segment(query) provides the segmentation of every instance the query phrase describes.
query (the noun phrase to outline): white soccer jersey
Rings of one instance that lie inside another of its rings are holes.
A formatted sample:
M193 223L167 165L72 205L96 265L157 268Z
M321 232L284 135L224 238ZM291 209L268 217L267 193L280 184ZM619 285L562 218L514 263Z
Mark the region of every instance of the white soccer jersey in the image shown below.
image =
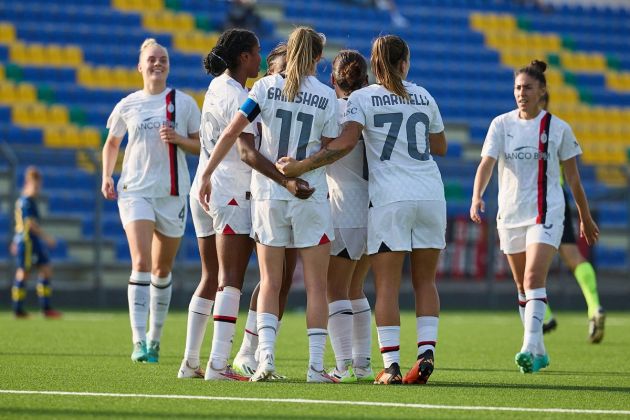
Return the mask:
M492 121L484 143L481 155L491 157L498 160L498 175L499 189L497 226L507 228L517 227L540 223L545 224L547 219L554 220L562 220L564 212L564 201L560 179L560 162L583 153L569 125L562 120L542 110L536 118L529 120L520 119L518 109L497 117Z
M199 189L199 179L205 168L211 152L221 133L227 126L238 111L239 106L246 100L248 91L238 82L226 74L213 79L209 86L205 96L202 111L200 135L202 149L200 155L199 162L190 195L197 197ZM234 199L240 205L250 190L251 176L252 169L240 159L236 144L234 144L225 157L219 164L213 173L211 179L212 185L211 202L219 206L225 206ZM243 132L253 133L250 125Z
M380 206L394 202L410 200L444 200L444 190L440 172L430 153L429 140L429 133L438 133L445 130L437 104L431 95L424 88L405 81L403 83L410 96L409 101L401 98L380 85L374 84L356 91L350 95L345 115L345 121L354 121L362 124L369 169L369 194L371 205Z
M109 118L107 124L111 134L116 137L122 137L129 131L128 142L125 150L122 172L117 187L119 196L134 196L150 198L189 194L190 186L190 179L184 151L175 145L168 145L160 139L159 130L162 125L172 124L179 135L186 136L199 131L200 113L197 105L192 97L178 90L167 88L162 93L155 95L148 94L143 91L137 91L127 96L117 104Z
M333 227L338 228L359 228L367 226L367 216L369 200L368 193L368 171L364 141L362 137L353 150L347 155L327 167L327 178L330 195L331 208L333 220ZM339 122L341 122L346 109L347 99L338 99L339 113Z
M249 97L240 110L251 122L259 113L262 121L262 135L260 149L261 154L273 162L284 156L288 156L301 160L321 150L321 137L336 137L338 133L337 108L337 99L333 90L320 82L313 76L305 77L293 102L288 102L282 93L285 81L282 75L271 75L257 81L250 92ZM283 187L255 170L252 176L252 194L254 199L298 200ZM300 177L308 182L316 190L309 200L326 201L328 191L325 173L326 169L322 167L304 174Z

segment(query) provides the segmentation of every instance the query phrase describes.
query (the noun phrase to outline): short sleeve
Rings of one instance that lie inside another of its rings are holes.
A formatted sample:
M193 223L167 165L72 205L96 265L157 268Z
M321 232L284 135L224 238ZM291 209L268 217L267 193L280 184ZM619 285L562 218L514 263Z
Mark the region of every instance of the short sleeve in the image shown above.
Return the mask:
M498 159L500 151L502 146L503 140L503 132L502 125L497 117L492 122L490 126L483 145L481 153L481 157L486 156Z
M127 130L127 126L125 122L121 112L123 105L123 101L120 101L115 107L108 119L106 127L111 135L118 138L123 138Z
M567 160L583 153L572 130L569 125L565 125L564 129L563 129L561 141L559 147L558 155L561 162ZM553 118L552 123L553 125Z
M440 133L444 131L444 126L440 111L438 106L434 98L431 98L431 109L432 113L430 121L429 133Z
M192 97L189 97L190 106L190 110L187 125L187 134L196 133L200 132L201 114L198 105Z
M21 203L21 210L23 218L31 218L36 217L36 211L35 207L33 203L30 199L26 198L28 199L23 199Z
M326 120L323 127L322 131L321 136L330 138L334 138L339 135L338 108L338 103L337 99L333 95L329 95L329 105L331 106L327 107L326 116Z
M356 122L360 124L365 128L366 122L366 117L362 105L361 98L357 90L350 95L348 100L346 109L343 120L345 122L351 121Z

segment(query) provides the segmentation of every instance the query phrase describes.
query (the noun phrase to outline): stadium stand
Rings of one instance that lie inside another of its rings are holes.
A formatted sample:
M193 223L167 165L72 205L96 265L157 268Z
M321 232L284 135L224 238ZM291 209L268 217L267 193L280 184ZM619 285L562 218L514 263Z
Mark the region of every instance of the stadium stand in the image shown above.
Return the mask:
M261 45L265 54L281 39L287 22L310 24L327 35L331 52L338 47L356 48L368 57L371 41L378 33L397 32L409 41L414 63L408 78L426 87L436 97L448 127L465 127L463 136L449 147L449 156L440 160L451 217L466 215L480 146L492 117L514 108L510 88L513 70L537 57L552 64L548 74L551 97L551 111L571 123L584 149L582 175L587 192L594 201L603 228L611 233L593 253L601 267L627 267L626 250L614 234L628 228L628 206L622 201L626 178L622 171L630 144L630 54L625 47L630 36L629 11L589 5L568 7L559 0L551 11L543 12L534 7L509 1L459 0L396 1L410 24L408 28L394 28L387 12L332 0L258 0L260 10L274 19L263 19ZM45 175L48 215L65 227L66 241L56 252L56 258L69 261L90 259L85 247L94 236L95 171L81 150L85 148L97 151L106 135L105 122L115 103L142 84L135 67L138 47L146 37L155 37L170 50L171 67L169 83L192 94L200 104L210 77L202 72L201 57L214 45L228 9L227 1L213 1L210 9L206 0L67 0L60 2L40 0L0 1L0 141L6 141L17 151L21 172L27 164L40 164ZM126 261L130 258L114 202L106 202L102 216L108 262ZM182 247L185 260L196 261L198 257L190 217L186 235L194 239ZM0 241L7 243L11 229L11 219L4 209L0 209ZM322 60L319 76L325 82L329 81L330 61ZM196 158L189 157L191 173L196 169ZM1 249L0 259L7 258L6 249Z

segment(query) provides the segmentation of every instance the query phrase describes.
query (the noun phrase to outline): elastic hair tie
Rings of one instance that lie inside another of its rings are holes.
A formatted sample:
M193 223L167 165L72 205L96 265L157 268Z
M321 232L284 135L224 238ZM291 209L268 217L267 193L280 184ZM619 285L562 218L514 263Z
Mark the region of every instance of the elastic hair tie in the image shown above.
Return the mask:
M229 67L227 63L222 57L215 53L211 51L210 54L216 57L223 62L226 66L227 67Z

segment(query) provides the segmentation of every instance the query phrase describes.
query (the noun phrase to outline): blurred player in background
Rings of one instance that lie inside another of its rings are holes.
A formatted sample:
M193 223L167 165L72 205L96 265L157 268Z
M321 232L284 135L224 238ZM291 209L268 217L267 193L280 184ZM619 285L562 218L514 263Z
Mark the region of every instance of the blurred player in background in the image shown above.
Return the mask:
M254 374L257 368L258 363L258 359L257 308L257 303L260 287L260 281L256 286L252 294L242 342L239 351L234 359L233 364L234 368L241 374L250 376ZM285 259L283 275L283 281L280 289L278 323L276 334L279 334L281 324L297 261L297 250L293 248L285 248ZM267 64L267 71L265 76L271 75L283 72L286 67L286 60L287 44L284 42L277 45L268 55L266 60ZM260 143L261 130L262 128L259 121L254 127L256 132L257 143ZM286 379L275 371L270 378L275 380Z
M187 210L187 197L190 187L190 179L184 152L199 154L199 138L200 112L193 98L179 90L168 88L166 84L170 66L167 50L153 39L147 39L140 48L138 71L142 74L144 87L121 100L114 109L108 120L109 133L103 148L102 194L108 199L117 199L121 220L127 236L132 262L132 270L128 285L128 297L133 346L131 358L134 362L158 363L161 335L171 299L172 285L172 266L186 226ZM112 175L121 143L127 131L129 136L123 162L123 167L116 191ZM149 313L149 332L146 332Z
M326 275L328 266L330 244L333 234L324 169L304 175L311 188L303 195L296 194L286 180L269 177L255 171L252 178L252 223L260 267L261 281L258 303L259 365L251 381L270 380L275 370L275 347L279 308L279 295L283 277L285 247L298 248L303 261L305 286L307 295L307 322L309 342L309 363L307 374L307 382L337 382L324 370L324 355L327 333ZM211 186L209 180L214 170L230 149L243 129L260 115L262 122L262 134L260 151L265 158L273 161L285 156L296 156L302 158L319 150L322 145L338 134L337 101L334 92L315 78L316 65L323 52L324 38L310 28L298 27L291 33L287 45L287 64L285 74L265 77L255 83L246 102L223 133L214 150L205 172L199 200L205 203L210 197ZM310 197L303 200L298 197Z
M605 319L605 312L599 301L599 297L597 287L597 277L594 269L591 263L585 259L576 244L576 239L573 224L573 216L569 201L568 193L564 187L564 180L561 172L561 183L565 204L564 227L559 250L559 254L564 264L570 269L578 283L583 293L587 306L587 310L589 323L588 330L588 340L592 343L600 343L604 337ZM548 333L554 330L558 324L554 316L548 302L545 317L545 321L543 325L543 333ZM541 103L542 108L547 110L549 103L549 95L547 91L543 96Z
M435 100L424 88L405 81L410 65L410 51L405 41L397 36L388 35L377 38L372 45L371 66L378 83L351 93L347 104L342 134L318 153L301 162L286 158L277 163L288 176L298 176L302 173L335 161L349 152L357 144L362 132L365 142L369 172L368 250L375 279L377 297L375 311L379 342L385 368L376 376L376 384L425 384L433 371L439 319L439 298L435 283L438 259L441 251L445 246L446 204L441 174L431 154L445 155L447 147L442 119ZM417 360L403 378L400 369L400 322L399 295L404 258L411 253L412 283L414 288L416 308Z
M368 169L363 138L347 156L326 167L335 236L331 244L331 254L328 272L328 282L327 287L329 307L328 329L336 360L336 367L329 373L341 382L355 382L359 380L375 381L371 366L371 309L368 301L363 292L363 283L369 269L367 253L368 185ZM342 123L350 93L367 85L367 65L364 57L357 51L343 50L337 54L332 63L331 83L338 97L339 108L338 121Z
M23 188L15 207L15 235L12 245L12 252L17 258L17 268L12 289L12 297L14 316L18 318L25 318L29 316L24 307L24 301L26 297L26 282L33 267L38 269L38 279L36 289L42 313L47 318L61 318L61 313L53 309L51 305L52 288L51 284L52 270L48 249L57 246L54 238L46 233L40 224L40 216L36 201L42 189L42 175L36 167L30 165L25 171Z
M544 345L542 327L547 300L546 281L550 265L560 245L563 231L565 204L560 183L560 162L563 166L565 176L575 198L581 222L580 231L590 246L598 239L599 230L591 216L587 200L579 176L576 157L582 152L570 127L565 122L543 110L541 99L546 92L545 63L535 59L530 65L520 69L515 73L514 92L517 109L495 118L491 124L482 149L482 158L475 178L470 216L475 223L481 223L481 213L486 209L482 197L492 173L495 163L499 160L499 204L497 223L501 249L507 256L518 291L519 309L524 327L523 345L514 358L522 373L535 372L549 365L549 358Z

